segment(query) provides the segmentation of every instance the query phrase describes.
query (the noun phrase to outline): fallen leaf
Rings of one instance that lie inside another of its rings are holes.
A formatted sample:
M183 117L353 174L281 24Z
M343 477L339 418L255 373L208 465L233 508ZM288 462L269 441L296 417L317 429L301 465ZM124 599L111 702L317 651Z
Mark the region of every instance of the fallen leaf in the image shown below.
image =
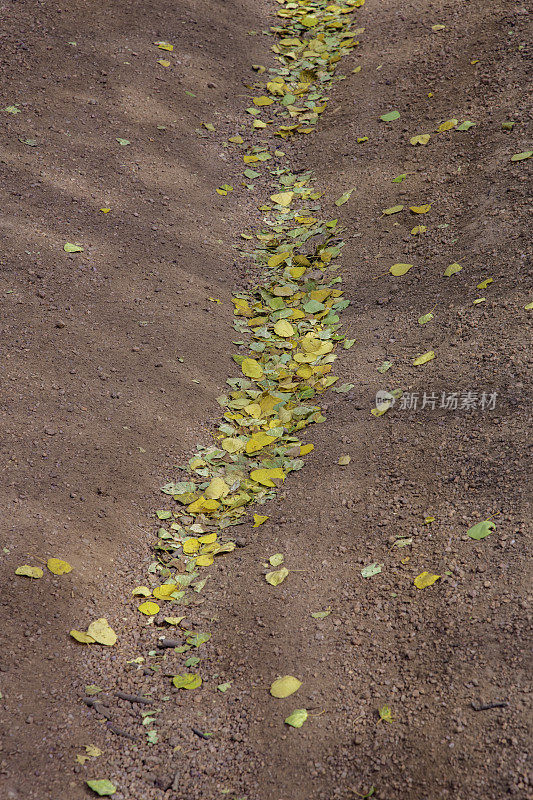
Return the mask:
M434 351L429 351L417 357L413 361L413 366L417 366L422 365L432 360L436 357Z
M397 263L390 267L389 271L392 275L397 277L402 276L408 272L413 266L413 264Z
M268 515L262 515L254 514L253 518L254 522L253 526L251 527L255 528L258 527L266 521L269 517Z
M377 366L377 371L383 374L388 371L391 367L392 366L392 362L385 360L378 368Z
M395 214L403 210L404 209L404 205L400 204L386 209L383 209L381 213L384 215L390 215Z
M302 685L301 681L290 675L286 675L277 679L271 684L270 693L274 698L285 698L296 692Z
M172 52L174 48L173 45L168 42L164 41L157 41L159 42L154 42L158 47L160 49L167 51Z
M437 128L437 132L441 133L446 132L452 129L458 125L458 120L454 118L446 121L440 124Z
M126 146L130 144L130 141L122 138L116 138L116 141L122 146Z
M63 248L65 252L70 253L74 253L83 252L84 248L82 246L66 242Z
M427 227L423 225L418 225L413 228L410 233L413 235L418 235L423 233L427 231Z
M486 289L493 281L493 277L490 277L486 279L477 284L476 288L482 290Z
M267 487L276 487L274 481L278 480L282 482L285 478L285 474L281 468L259 468L261 469L252 470L250 474L251 479Z
M533 151L527 151L519 153L518 153L511 156L511 162L518 162L523 160L528 159L532 156L533 156Z
M70 636L80 643L89 644L95 643L95 639L86 632L73 629L74 630L70 630Z
M112 209L107 207L103 207L99 209L99 211L105 214L109 213L111 210Z
M152 616L160 612L160 606L156 603L152 601L146 601L139 606L138 609L141 613L148 616Z
M194 673L184 673L186 674L174 676L172 680L173 685L178 689L183 689L190 690L195 689L201 686L202 682L202 678L198 674Z
M177 617L165 617L164 620L167 624L174 626L176 626L180 624L185 617L186 616L179 616Z
M378 712L381 720L385 721L390 723L393 722L392 712L390 708L386 705L385 705L378 709Z
M444 276L449 277L453 275L462 270L462 266L456 262L454 262L447 267L444 272Z
M91 780L87 780L86 782L89 788L93 790L97 794L101 796L108 796L113 795L116 791L116 786L107 779L95 779Z
M409 545L413 543L413 538L411 537L409 538L405 538L397 539L393 544L393 546L400 548L402 548Z
M331 613L331 609L328 609L324 611L314 612L310 612L313 619L323 619L330 615Z
M367 578L371 577L382 572L382 565L374 562L362 568L361 573L362 577Z
M39 567L34 567L27 565L23 565L15 569L15 574L17 575L24 576L35 579L42 578L44 574L43 570Z
M335 205L340 206L344 204L349 200L354 189L352 188L343 194L335 201Z
M263 369L261 365L257 360L250 358L245 358L242 362L241 369L244 375L251 378L255 380L262 380L264 376Z
M289 570L285 567L281 567L279 570L270 572L265 575L266 582L273 586L277 586L282 583L289 574Z
M157 62L160 65L164 67L169 67L171 64L171 62L165 59L158 59Z
M430 140L430 134L419 134L421 135L416 135L410 138L410 145L427 145Z
M284 721L285 723L295 728L301 728L304 723L308 717L308 713L306 709L295 709Z
M291 191L286 192L279 193L270 196L270 199L275 203L284 207L288 207L290 204L295 193Z
M295 331L293 327L287 320L281 319L275 323L274 328L274 332L279 336L283 338L289 338L295 335Z
M101 618L91 623L88 627L87 632L97 643L108 646L111 646L115 644L117 640L117 635L109 625L106 618Z
M348 465L351 461L351 457L348 455L343 455L339 457L338 462L339 465L344 466Z
M496 527L495 523L490 520L485 520L473 526L467 531L467 535L471 538L475 540L480 540L489 536Z
M284 559L283 553L282 555L280 552L269 557L269 562L271 566L279 566L283 563Z
M17 114L21 113L20 109L15 105L11 105L4 108L5 112L13 114Z
M419 589L423 589L428 587L434 584L441 576L424 571L417 576L414 580L414 585Z
M476 125L477 124L473 122L468 120L466 120L456 127L457 132L458 131L468 131L468 130Z
M428 312L427 314L423 315L418 318L418 323L421 325L425 324L430 321L434 318L434 316L432 312Z
M230 687L231 689L231 682L227 682L225 683L220 684L217 686L217 690L223 693L225 693Z
M49 558L47 562L47 567L52 574L59 575L66 574L72 571L72 566L67 562L63 560L56 558Z
M407 173L402 173L404 174L401 174L392 179L392 182L395 183L400 183L407 177Z
M431 26L431 30L434 32L438 32L445 29L446 26L442 24L435 24Z
M400 112L397 110L393 110L391 111L386 113L380 116L380 120L387 122L393 121L399 118L400 118Z
M423 204L425 205L417 206L411 206L409 210L416 214L424 214L428 212L431 208L431 204Z
M90 744L84 746L88 756L93 758L97 758L101 756L102 755L102 751L97 747L94 745Z
M139 587L135 587L132 591L132 595L134 596L147 597L151 596L151 591L149 587L145 586L137 586Z

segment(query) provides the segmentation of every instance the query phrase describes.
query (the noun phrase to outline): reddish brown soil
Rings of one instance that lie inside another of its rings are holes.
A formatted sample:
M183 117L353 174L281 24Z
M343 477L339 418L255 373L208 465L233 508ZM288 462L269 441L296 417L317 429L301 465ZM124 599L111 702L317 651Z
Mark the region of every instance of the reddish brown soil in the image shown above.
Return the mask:
M337 84L316 136L283 148L296 165L312 169L346 228L342 276L352 304L344 317L355 347L342 353L335 373L356 385L349 395L326 395L327 422L307 433L315 448L304 469L290 478L261 529L239 528L241 548L211 568L204 603L191 610L191 622L214 633L201 668L214 684L233 681L225 695L207 687L193 697L170 694L167 678L124 663L153 648L153 633L125 598L145 574L154 527L149 519L160 502L157 491L218 416L216 398L232 368L231 289L242 284L246 267L231 256L238 233L257 224L256 199L219 198L213 187L240 181L241 163L221 143L243 123L251 63L270 63L269 38L251 34L272 25L270 2L181 2L177 9L158 1L148 4L5 4L2 37L2 106L20 103L20 115L2 114L3 270L2 513L3 517L0 796L13 800L75 800L89 795L84 779L108 776L118 785L117 800L334 800L349 800L373 787L382 800L521 799L533 796L528 760L529 576L525 535L530 516L526 443L531 381L528 369L526 191L531 161L511 165L509 155L531 148L526 126L526 16L520 3L367 1L359 17L366 30L356 51L338 70L348 78ZM377 390L399 387L409 392L498 392L495 410L393 409L378 420L369 414ZM104 615L122 635L115 649L92 651L73 645L67 631ZM145 747L139 707L113 697L116 688L152 696L157 700L159 744ZM62 578L14 579L14 567L51 556L66 558L75 570ZM114 722L138 742L115 735L80 699L88 682L102 685ZM444 134L427 147L411 147L407 139L455 116L477 122L470 131ZM264 558L280 550L294 573L276 590L262 580ZM296 698L273 702L266 689L276 676L288 672L304 681ZM496 532L479 543L465 537L467 527L499 511ZM297 706L316 712L301 730L284 729L280 721ZM433 205L426 217L380 214L396 203ZM444 575L438 586L419 592L411 578L426 569ZM90 742L105 751L96 764L76 765L74 758ZM159 38L175 43L171 69L159 67ZM381 276L397 260L417 266L401 280ZM438 358L414 372L411 359L431 348ZM365 581L359 570L373 560L383 564L383 573ZM161 672L174 674L184 657L168 655ZM396 722L378 723L377 708L389 704ZM331 201L354 185L352 200L338 210ZM203 120L215 123L216 132L202 139L195 131ZM402 118L388 126L378 116L395 107ZM420 328L416 318L436 305L434 321ZM498 701L507 706L476 712L470 704ZM414 537L412 547L390 549L397 536ZM444 280L441 272L455 260L463 272ZM67 256L64 242L81 242L85 252ZM318 622L309 613L331 606L331 616ZM409 229L422 222L429 232L415 239ZM375 370L386 358L394 365L384 376ZM495 282L481 293L475 284L490 276ZM336 465L341 454L352 456L347 468ZM517 123L510 134L500 128L506 119ZM191 728L215 734L203 740Z

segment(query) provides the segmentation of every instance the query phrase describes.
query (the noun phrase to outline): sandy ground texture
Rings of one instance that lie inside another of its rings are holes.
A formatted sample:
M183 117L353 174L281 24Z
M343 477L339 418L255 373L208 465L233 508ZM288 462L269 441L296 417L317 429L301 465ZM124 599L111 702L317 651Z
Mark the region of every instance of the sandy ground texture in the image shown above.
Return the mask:
M312 170L325 195L325 211L345 226L341 272L349 305L343 327L354 343L334 365L342 381L355 384L348 394L325 393L326 421L304 433L315 449L264 511L270 517L261 527L239 526L236 550L214 564L197 604L187 609L187 624L213 633L201 652L205 685L193 693L168 688L187 656L170 649L153 670L147 666L155 631L130 600L132 587L144 583L161 502L158 489L221 418L216 399L234 370L231 292L254 278L235 248L240 233L258 226L258 206L269 187L221 198L214 187L242 182L242 155L221 144L246 126L253 63L274 65L268 28L277 23L272 2L117 3L5 3L1 39L2 108L16 105L20 113L1 112L2 300L1 506L3 519L0 651L0 795L10 800L76 800L93 796L84 781L108 777L117 787L116 800L342 800L368 796L390 800L521 800L533 796L530 756L530 573L526 544L530 499L527 441L530 416L530 268L526 218L531 159L512 163L510 157L531 148L527 99L527 14L521 2L368 0L357 13L361 43L343 61L317 132L281 146L294 170ZM88 648L71 641L67 631L106 616L120 637L114 648ZM71 562L72 573L32 580L12 574L19 564L40 564L53 555ZM476 122L472 128L433 136L429 146L412 146L408 140L450 118ZM265 558L281 551L292 574L278 587L265 583ZM284 673L303 681L297 695L274 701L267 687ZM376 392L402 387L404 395L383 417L372 417ZM492 535L472 541L466 530L494 514ZM295 707L310 710L301 730L282 724ZM417 590L412 578L425 570L442 576L434 586ZM158 742L148 743L142 714L151 710ZM415 265L402 279L387 274L397 261ZM148 697L150 705L118 698L117 691ZM419 368L413 358L432 349L437 357ZM332 201L354 186L350 201L337 208ZM365 579L360 570L374 562L382 571ZM87 744L103 751L80 764ZM379 120L391 108L402 113L394 123ZM80 243L85 251L68 255L64 242ZM455 261L463 270L446 279L442 272ZM159 39L174 43L172 54L157 49ZM432 209L422 216L408 209L428 203ZM394 721L379 720L382 707L389 706ZM431 311L435 317L423 326L416 319ZM381 214L399 203L406 207L398 214ZM86 685L103 689L87 701Z

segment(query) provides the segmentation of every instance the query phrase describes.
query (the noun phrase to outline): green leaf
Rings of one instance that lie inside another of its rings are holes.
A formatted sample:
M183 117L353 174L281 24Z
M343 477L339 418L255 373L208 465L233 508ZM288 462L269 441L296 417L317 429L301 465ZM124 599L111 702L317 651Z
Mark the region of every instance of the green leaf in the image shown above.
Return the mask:
M355 344L356 340L354 339L346 339L343 344L343 348L345 349L349 349Z
M456 126L455 130L460 131L466 131L475 126L477 124L473 122L468 120L463 121L460 125Z
M502 129L508 131L512 131L513 127L517 123L513 121L504 121L502 124Z
M285 723L295 728L301 728L308 717L308 713L306 709L296 709L285 719Z
M328 609L328 610L316 612L311 612L311 614L312 618L317 619L323 619L330 615L331 613L331 609Z
M125 146L130 144L130 141L122 138L116 138L116 140L121 146Z
M90 789L91 789L97 794L101 796L110 796L116 792L116 786L107 779L96 779L94 780L87 780L86 782Z
M434 316L432 312L428 312L427 314L423 315L418 318L418 323L421 325L425 324L430 321L434 318Z
M83 252L84 248L82 246L66 242L63 248L65 252L70 253L74 253Z
M33 139L27 139L19 138L20 142L29 146L34 147L38 145L38 144L37 140Z
M386 113L380 116L380 120L387 122L393 121L400 118L400 112L397 110L393 110L391 111Z
M473 526L467 531L467 535L471 538L475 540L480 540L485 538L490 535L496 526L494 522L490 520L485 520Z
M335 201L335 205L340 206L344 204L349 200L354 189L353 188L349 190L348 190Z
M199 674L193 673L184 673L186 674L174 676L172 680L173 684L176 688L181 689L191 690L200 687L202 683L202 679Z
M376 370L382 374L386 372L391 368L392 364L392 362L388 361L384 361Z
M227 682L217 686L217 688L220 692L225 693L231 686L231 682Z
M248 168L244 170L244 174L247 178L251 179L255 179L261 175L262 174L250 168Z
M374 562L362 568L361 573L362 577L367 578L372 577L377 574L381 573L382 569L382 565Z
M385 721L387 722L391 722L393 721L391 708L386 705L385 705L378 709L379 713L380 719Z
M407 173L403 173L392 179L392 182L395 183L400 183L407 177Z
M4 108L4 110L8 113L14 114L18 114L21 113L20 109L15 105L11 105Z
M351 383L346 383L336 387L332 387L332 390L338 393L346 393L350 391L355 385Z
M515 154L511 156L511 162L518 162L529 158L533 155L533 151L526 151L521 153Z

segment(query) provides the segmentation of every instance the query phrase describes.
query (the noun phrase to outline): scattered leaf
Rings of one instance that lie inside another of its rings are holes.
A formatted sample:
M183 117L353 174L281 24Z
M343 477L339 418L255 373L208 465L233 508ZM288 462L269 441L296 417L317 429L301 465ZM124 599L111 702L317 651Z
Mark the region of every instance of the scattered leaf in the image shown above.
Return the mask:
M86 632L73 629L69 632L71 637L77 641L84 644L90 644L95 643L95 639Z
M286 675L277 679L271 684L270 693L274 698L285 698L296 692L302 685L301 681L290 675Z
M253 518L254 522L254 523L252 527L254 528L258 527L266 521L269 517L268 515L264 515L254 514Z
M63 560L56 558L49 558L47 562L47 567L52 574L59 575L66 574L72 571L72 566L67 562Z
M284 721L285 723L295 728L301 728L304 723L308 717L308 713L306 709L295 709Z
M387 122L393 121L400 118L400 112L397 110L393 110L391 111L386 113L380 116L380 120Z
M279 570L270 572L265 575L266 582L273 586L277 586L282 583L289 574L289 570L285 567L281 567Z
M348 465L351 461L351 457L348 455L343 455L339 457L338 462L339 465L344 466Z
M279 566L283 563L284 559L284 558L283 554L279 553L273 555L269 558L269 562L271 566Z
M349 200L354 189L352 188L343 194L335 201L335 205L340 206L344 204Z
M468 130L476 125L476 123L468 120L466 120L456 127L457 132L458 131L468 131Z
M219 684L217 687L218 691L225 693L230 687L231 689L231 682L224 682L226 683Z
M434 584L441 576L424 571L417 576L414 580L414 585L419 589L423 589L428 587Z
M381 213L384 215L390 215L395 214L403 210L404 209L404 205L400 204L389 208L383 209Z
M190 690L195 689L201 686L202 682L202 678L198 674L194 673L184 673L186 674L174 676L172 680L174 686L178 689L183 689Z
M429 351L417 357L413 361L413 366L417 366L422 365L434 359L435 355L434 351Z
M519 153L518 153L511 156L511 162L518 162L523 160L528 159L532 156L533 156L533 151L527 151Z
M437 132L441 133L446 132L454 128L458 125L458 120L454 118L446 121L440 124L437 128Z
M139 606L138 609L141 613L148 616L152 616L160 612L160 606L156 603L152 601L146 601Z
M109 625L106 618L100 618L93 622L88 626L87 633L98 643L102 645L111 646L115 644L117 640L117 635Z
M66 242L63 248L65 252L70 253L76 253L83 252L84 248L79 245Z
M410 140L410 145L427 145L430 140L430 134L420 134L413 136Z
M328 609L324 611L315 612L311 612L311 614L312 618L317 619L323 619L330 615L331 613L331 609Z
M27 565L23 565L15 569L15 574L20 576L24 576L35 579L42 578L44 574L43 570L39 567L34 567Z
M395 183L400 183L407 177L407 173L403 173L392 179L392 182Z
M381 720L385 721L390 723L393 722L392 712L390 708L386 705L385 705L378 709L378 712Z
M414 235L418 235L423 233L427 231L427 227L423 225L418 225L411 229L411 234Z
M362 577L367 578L371 577L382 572L382 566L384 565L374 562L362 568L361 573Z
M130 141L123 138L119 138L119 137L115 139L121 146L126 146L130 144Z
M101 796L108 796L113 795L116 791L116 786L112 782L107 779L94 779L92 780L87 780L86 782L89 788L93 790L97 794Z
M397 263L390 267L389 271L392 275L397 277L402 276L408 272L413 266L413 264L401 263Z
M480 540L489 536L496 527L495 523L491 520L485 520L473 526L467 531L467 535L471 538L475 540Z
M423 204L425 205L417 206L411 206L409 210L416 214L424 214L428 212L431 208L431 204Z
M428 312L427 314L423 315L418 318L418 323L421 325L425 324L432 320L434 316L432 312Z
M454 262L447 267L444 272L444 276L449 277L457 273L462 270L462 266L456 262Z

